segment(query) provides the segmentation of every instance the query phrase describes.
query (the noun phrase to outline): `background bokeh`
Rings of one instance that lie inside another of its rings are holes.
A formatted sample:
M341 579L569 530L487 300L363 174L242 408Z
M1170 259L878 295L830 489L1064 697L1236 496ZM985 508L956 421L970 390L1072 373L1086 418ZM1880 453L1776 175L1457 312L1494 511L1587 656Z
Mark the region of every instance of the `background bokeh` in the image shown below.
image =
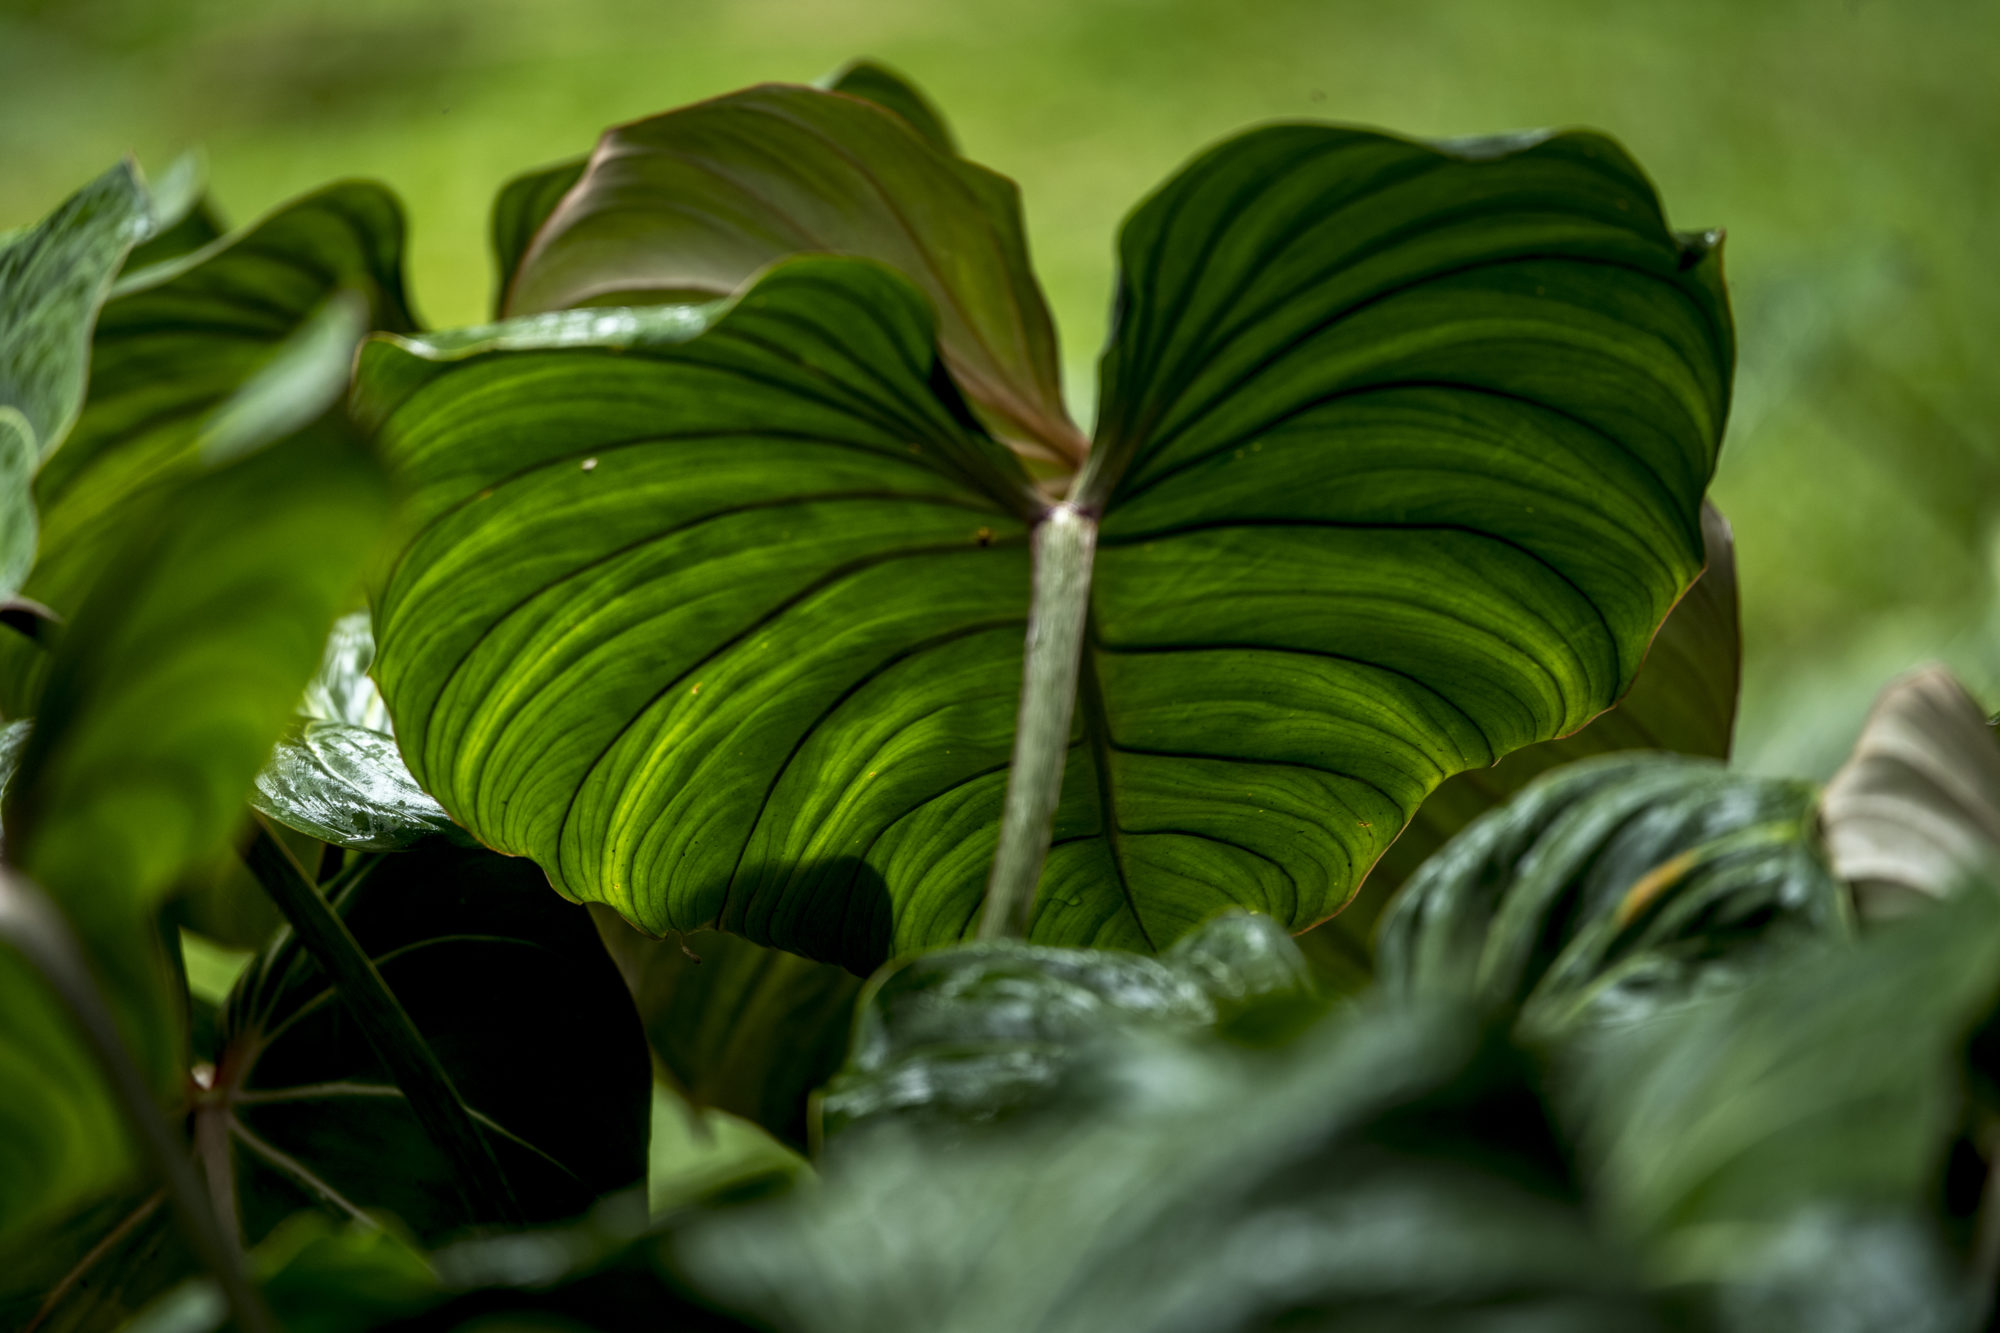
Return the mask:
M29 222L124 151L156 169L190 146L206 148L214 196L236 222L336 176L373 176L393 185L410 207L415 295L434 324L481 320L491 298L484 215L496 186L517 171L584 150L603 126L760 80L810 81L857 53L888 60L928 89L953 121L967 152L1021 182L1036 258L1062 329L1074 402L1086 420L1119 219L1163 176L1205 143L1267 118L1325 117L1436 137L1542 125L1593 125L1622 139L1656 178L1677 226L1725 225L1741 343L1738 399L1715 495L1737 527L1748 649L1739 756L1759 770L1820 776L1839 760L1878 685L1915 661L1944 659L1987 701L2000 704L2000 545L1991 516L2000 508L2000 227L2000 4L1992 0L1397 0L433 0L0 0L0 229Z

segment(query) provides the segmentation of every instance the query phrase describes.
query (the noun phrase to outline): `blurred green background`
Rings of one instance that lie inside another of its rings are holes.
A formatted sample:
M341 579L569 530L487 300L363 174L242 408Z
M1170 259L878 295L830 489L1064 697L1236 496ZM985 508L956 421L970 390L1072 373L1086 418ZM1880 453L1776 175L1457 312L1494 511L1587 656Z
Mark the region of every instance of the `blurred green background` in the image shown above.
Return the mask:
M124 151L157 169L187 147L206 148L215 198L236 222L336 176L380 177L409 204L418 305L438 325L483 319L491 295L484 216L495 187L517 171L586 149L602 127L759 80L810 81L858 53L888 60L926 87L949 115L967 152L1021 182L1036 258L1062 330L1074 404L1087 421L1095 351L1104 333L1115 226L1134 203L1193 151L1250 123L1289 116L1355 121L1428 137L1547 125L1592 125L1622 138L1657 180L1676 226L1725 226L1742 345L1737 403L1715 495L1737 527L1748 649L1739 756L1762 771L1823 774L1839 759L1879 684L1915 661L1944 659L1990 704L2000 704L2000 550L1991 516L2000 505L2000 281L1993 272L2000 187L2000 4L1992 0L1683 0L1673 5L1552 0L192 0L0 0L0 229L29 222Z

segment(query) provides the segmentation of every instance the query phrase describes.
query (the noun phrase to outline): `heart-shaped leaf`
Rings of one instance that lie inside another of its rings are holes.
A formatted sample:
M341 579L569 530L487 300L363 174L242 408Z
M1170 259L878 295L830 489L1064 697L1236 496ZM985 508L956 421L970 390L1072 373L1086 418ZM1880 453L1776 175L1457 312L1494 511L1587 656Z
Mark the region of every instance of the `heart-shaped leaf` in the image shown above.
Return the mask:
M1381 982L1394 992L1463 995L1497 1006L1521 1006L1528 1026L1555 1030L1582 1018L1624 1018L1746 981L1758 963L1806 941L1849 938L1853 917L1847 887L1826 867L1810 785L1732 773L1714 761L1640 752L1582 761L1534 781L1508 804L1477 819L1414 875L1384 917L1378 953Z
M418 781L489 846L537 857L566 894L611 904L652 934L714 925L858 969L968 932L996 846L997 921L1047 943L1159 948L1231 904L1303 929L1336 911L1428 793L1448 775L1583 726L1626 691L1659 624L1702 566L1700 506L1724 417L1732 345L1711 238L1676 238L1637 169L1608 141L1587 134L1436 147L1326 126L1258 131L1210 153L1165 187L1126 228L1119 329L1106 359L1105 423L1069 502L1051 507L959 402L948 335L935 345L920 293L854 259L791 260L728 306L567 312L419 342L378 342L364 355L359 397L414 498L416 534L378 598L379 676ZM546 225L522 272L536 269L589 176Z
M546 219L514 272L503 309L511 315L577 306L727 297L770 262L800 253L831 252L881 259L917 283L937 311L939 348L961 390L1001 435L1041 465L1071 466L1082 456L1084 441L1063 410L1055 331L1028 262L1017 191L1011 182L938 147L898 112L865 97L768 84L611 130L600 143L583 177Z
M226 451L233 426L221 409L337 291L357 292L363 300L362 328L407 329L414 325L401 289L401 209L380 186L348 182L305 196L230 238L122 277L99 313L89 345L90 393L64 447L44 463L35 488L41 515L40 557L22 591L63 615L71 614L149 495L201 469L204 451ZM14 635L0 635L0 712L23 717L33 712L47 658ZM306 363L339 375L346 356L326 362L312 356ZM304 401L295 382L283 390L279 403ZM239 403L236 419L257 405Z
M533 865L476 851L435 846L381 858L334 905L444 1065L455 1087L485 1129L524 1213L540 1222L572 1216L609 1191L636 1183L644 1174L651 1073L633 1006L583 910L554 897ZM309 955L288 933L244 975L225 1007L213 1086L196 1106L197 1143L207 1122L227 1148L204 1148L213 1173L226 1153L248 1235L256 1238L299 1207L320 1206L339 1213L381 1206L429 1238L464 1228L468 1220L453 1186L453 1166L435 1147Z
M2000 865L2000 747L1983 710L1944 669L1931 666L1890 683L1879 698L1850 757L1827 787L1821 808L1826 840L1836 870L1854 885L1858 907L1865 919L1898 915Z
M1374 928L1398 887L1468 823L1508 800L1536 778L1556 767L1600 754L1631 750L1659 750L1720 759L1729 758L1740 679L1741 639L1733 542L1727 523L1713 505L1704 504L1703 525L1707 563L1705 571L1659 629L1632 690L1614 708L1577 733L1512 752L1489 768L1468 770L1444 781L1424 802L1403 833L1375 865L1355 901L1329 921L1300 937L1301 947L1324 975L1337 979L1369 975Z

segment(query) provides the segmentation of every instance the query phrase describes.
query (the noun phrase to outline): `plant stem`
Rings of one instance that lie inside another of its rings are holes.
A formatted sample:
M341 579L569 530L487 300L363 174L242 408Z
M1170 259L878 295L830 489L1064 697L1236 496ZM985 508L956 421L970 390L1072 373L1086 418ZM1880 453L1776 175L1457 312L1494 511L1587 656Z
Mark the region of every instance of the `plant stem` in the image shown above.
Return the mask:
M1002 822L978 932L981 939L1026 937L1062 785L1075 705L1097 531L1096 519L1066 502L1053 507L1035 529L1032 540L1033 582L1019 709Z
M523 1217L491 1147L463 1103L437 1057L340 916L261 822L244 860L324 972L404 1096L429 1138L452 1162L475 1221L521 1223Z
M243 1333L268 1333L274 1327L262 1301L245 1277L238 1248L221 1229L185 1148L159 1107L84 959L83 951L65 919L38 886L5 867L0 867L0 938L13 945L56 994L90 1050L143 1151L166 1188L166 1194L194 1254L218 1281L236 1327Z

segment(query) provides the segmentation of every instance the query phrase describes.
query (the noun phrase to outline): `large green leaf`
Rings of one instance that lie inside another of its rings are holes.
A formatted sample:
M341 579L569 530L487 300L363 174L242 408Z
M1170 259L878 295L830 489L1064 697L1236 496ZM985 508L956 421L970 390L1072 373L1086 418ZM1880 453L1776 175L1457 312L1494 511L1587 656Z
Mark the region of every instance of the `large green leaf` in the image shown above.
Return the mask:
M538 1222L570 1217L607 1192L637 1183L644 1174L651 1075L641 1031L629 998L583 910L554 897L533 865L476 851L434 846L382 858L336 901L335 906L443 1064L455 1087L485 1128L525 1214ZM227 1152L247 1234L257 1238L298 1207L321 1206L337 1213L381 1206L428 1238L462 1229L470 1220L453 1185L452 1163L435 1147L309 954L287 933L245 974L224 1009L214 1086L197 1106L197 1122L212 1116L228 1149L206 1149L213 1170L217 1152Z
M602 936L634 997L654 1053L680 1093L696 1108L715 1108L754 1122L793 1148L804 1152L810 1140L809 1096L838 1071L846 1055L862 980L846 970L710 930L658 941L639 934L606 908L592 907Z
M1740 673L1741 639L1733 542L1727 522L1712 505L1704 504L1703 525L1707 563L1705 571L1661 626L1631 691L1615 707L1578 732L1511 752L1489 768L1469 770L1448 779L1427 797L1404 832L1375 865L1355 900L1330 920L1301 937L1301 947L1323 972L1337 978L1368 968L1374 928L1397 888L1469 822L1515 795L1538 776L1564 764L1603 753L1648 749L1727 759L1734 726Z
M524 173L506 183L495 198L489 221L489 242L494 256L498 278L493 305L495 319L506 316L507 289L524 255L548 216L582 176L589 161L586 157L575 157Z
M1583 726L1626 691L1659 624L1701 569L1700 507L1725 410L1732 345L1711 240L1670 234L1642 177L1608 141L1587 134L1440 148L1324 126L1261 130L1213 151L1169 184L1127 227L1119 331L1107 358L1105 426L1070 503L1050 507L960 406L918 290L854 259L794 259L726 306L566 312L425 341L378 341L363 356L359 396L414 499L415 535L378 598L379 676L417 781L489 846L537 858L565 894L610 904L653 934L712 926L859 968L967 933L1010 801L1002 876L1041 892L1021 924L1040 942L1158 948L1232 904L1304 929L1337 910L1429 792L1448 775Z
M230 418L217 412L335 292L352 291L364 299L363 327L402 330L413 326L400 279L403 221L396 201L377 185L347 182L294 201L243 231L166 262L124 275L99 313L90 347L90 393L63 449L47 460L35 485L42 525L40 558L22 591L64 615L71 614L147 498L200 469L204 449L227 446ZM47 659L30 645L0 634L0 712L21 717L33 713Z
M114 1003L128 1039L164 1087L179 1084L178 1011L169 994L150 911L180 874L217 851L240 817L242 796L318 655L319 642L379 538L388 508L384 479L335 415L292 437L162 489L128 514L126 529L54 652L43 709L29 730L6 794L6 858L45 885L89 947L97 978ZM0 1060L8 1069L0 1104L8 1155L0 1170L0 1249L22 1238L24 1229L118 1180L128 1161L125 1141L99 1082L40 982L12 950L0 950ZM301 405L316 412L329 405L325 397L261 418L270 430L282 429ZM325 314L358 337L354 309L336 306ZM239 442L256 434L254 419L238 414Z
M1892 917L1949 892L1971 877L1992 874L2000 862L2000 747L1983 710L1945 670L1930 666L1891 683L1880 695L1848 760L1828 785L1821 808L1826 840L1836 870L1854 885L1858 907L1865 918Z
M769 84L613 129L604 136L582 179L549 215L515 269L502 309L512 315L576 306L727 296L772 261L800 253L833 251L887 262L919 286L937 310L939 348L963 392L1004 437L1047 465L1074 465L1085 444L1063 409L1055 331L1028 262L1017 191L1011 182L936 146L903 116L867 97Z
M1810 785L1731 773L1716 761L1640 752L1584 761L1543 777L1509 803L1476 820L1414 875L1384 917L1378 953L1382 983L1396 993L1461 995L1499 1006L1523 1006L1525 1023L1558 1030L1580 1017L1629 1018L1710 990L1740 986L1762 966L1805 941L1842 940L1853 932L1848 888L1827 868Z

